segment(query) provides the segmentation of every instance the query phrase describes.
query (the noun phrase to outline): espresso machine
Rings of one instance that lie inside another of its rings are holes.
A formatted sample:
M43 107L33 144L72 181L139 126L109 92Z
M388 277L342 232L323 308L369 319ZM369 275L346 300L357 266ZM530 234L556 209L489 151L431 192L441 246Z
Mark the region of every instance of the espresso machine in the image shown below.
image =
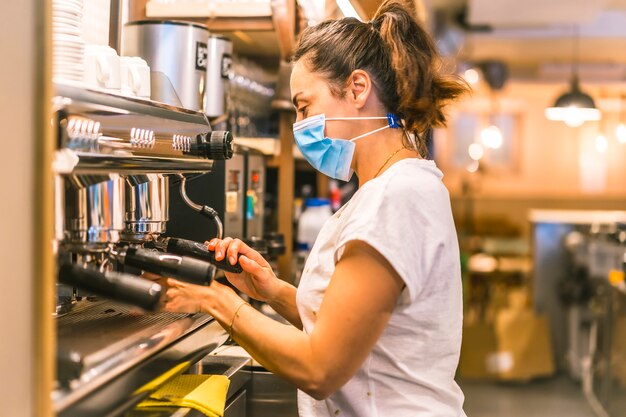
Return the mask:
M146 383L172 370L183 371L226 341L227 334L212 317L202 314L146 313L158 309L164 290L159 283L141 276L145 271L209 286L217 267L240 273L240 266L217 262L203 244L204 240L222 236L223 226L219 213L203 201L195 201L187 195L187 181L213 170L215 164L224 163L233 155L232 137L228 131L212 131L204 113L156 102L111 94L68 83L56 83L53 121L58 135L53 167L55 188L55 250L58 267L56 315L57 333L57 380L52 396L55 412L58 416L120 415L147 396ZM172 223L212 224L212 232L196 242L167 232ZM191 217L171 219L170 204L175 199L191 209ZM177 190L176 196L170 193L170 187Z

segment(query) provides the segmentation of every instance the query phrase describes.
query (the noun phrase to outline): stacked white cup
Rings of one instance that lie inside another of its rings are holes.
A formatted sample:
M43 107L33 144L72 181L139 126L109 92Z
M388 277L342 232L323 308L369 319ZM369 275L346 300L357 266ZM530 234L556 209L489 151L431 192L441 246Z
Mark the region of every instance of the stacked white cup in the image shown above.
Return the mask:
M120 58L121 70L121 94L132 96L148 99L150 99L150 68L146 61L139 57L121 56Z
M106 90L115 93L120 93L121 83L120 58L115 50L109 46L103 45L90 44L85 47L84 64L84 73L83 80L88 86Z
M83 58L85 43L81 37L81 29L84 5L82 0L53 0L52 4L53 34L53 74L56 79L76 81L82 80L84 69L84 58Z

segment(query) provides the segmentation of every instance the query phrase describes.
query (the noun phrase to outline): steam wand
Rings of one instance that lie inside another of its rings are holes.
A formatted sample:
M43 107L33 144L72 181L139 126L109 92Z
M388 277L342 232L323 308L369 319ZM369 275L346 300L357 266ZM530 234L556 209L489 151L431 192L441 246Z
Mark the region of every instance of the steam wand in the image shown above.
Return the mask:
M185 203L191 208L206 217L212 219L215 223L217 228L217 232L216 237L222 240L223 236L223 225L218 213L212 208L208 206L204 205L200 205L193 202L188 196L186 192L186 177L182 174L176 174L180 179L180 194Z
M238 261L233 265L225 258L219 261L215 259L215 252L209 251L203 243L185 239L169 237L157 237L153 240L153 244L159 249L168 253L186 256L207 262L214 266L227 272L236 273L240 273L244 271ZM223 225L217 212L209 206L197 204L190 200L186 192L186 178L181 174L177 174L180 179L180 193L182 198L189 207L214 221L217 227L217 237L221 239L223 236Z

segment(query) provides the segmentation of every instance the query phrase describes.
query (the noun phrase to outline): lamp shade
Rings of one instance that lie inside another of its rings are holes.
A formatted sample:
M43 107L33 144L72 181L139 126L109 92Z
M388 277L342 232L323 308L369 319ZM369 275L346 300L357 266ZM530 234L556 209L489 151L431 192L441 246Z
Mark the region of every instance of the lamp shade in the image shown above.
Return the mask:
M581 125L587 121L596 121L601 119L601 113L596 107L593 98L580 89L577 76L572 81L570 90L558 97L553 107L545 108L545 115L549 120L560 121L571 127L576 127Z

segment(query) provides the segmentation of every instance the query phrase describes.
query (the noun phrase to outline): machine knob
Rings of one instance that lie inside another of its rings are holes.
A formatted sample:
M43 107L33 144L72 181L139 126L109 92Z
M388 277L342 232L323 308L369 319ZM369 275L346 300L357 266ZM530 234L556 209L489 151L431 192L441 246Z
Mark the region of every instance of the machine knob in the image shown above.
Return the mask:
M230 131L212 131L205 134L196 135L196 142L191 145L190 154L203 157L207 159L216 160L221 160L230 159L233 154L233 139Z

